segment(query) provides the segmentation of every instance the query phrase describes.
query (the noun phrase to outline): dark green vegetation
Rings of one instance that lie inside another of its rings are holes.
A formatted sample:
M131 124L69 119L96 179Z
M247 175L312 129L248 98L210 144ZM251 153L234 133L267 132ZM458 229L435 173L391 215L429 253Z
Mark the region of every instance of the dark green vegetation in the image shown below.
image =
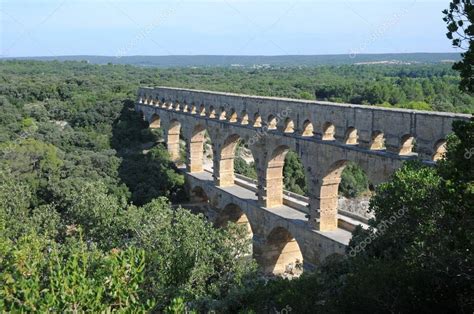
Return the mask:
M419 101L407 86L437 86L435 94L423 93L423 100L444 98L455 111L472 110L472 98L460 95L456 88L459 78L446 65L388 66L346 66L296 69L231 70L227 69L147 69L116 65L100 66L74 62L13 62L0 62L0 312L99 311L121 310L127 312L182 309L186 301L195 309L218 309L224 311L282 309L289 304L295 312L387 311L400 312L437 310L452 311L473 306L468 281L472 276L472 230L473 178L472 161L463 157L465 150L474 147L472 123L456 126L459 137L450 138L448 160L435 169L409 164L395 175L392 181L380 187L371 205L377 216L374 225L386 220L399 208L407 208L406 214L353 259L328 264L321 271L290 282L278 280L265 284L256 279L254 262L239 257L249 248L241 229L233 226L225 230L215 229L201 217L181 209L173 210L168 202L183 199L183 177L176 172L163 147L155 144L162 135L149 129L132 108L138 86L169 85L302 98L317 93L322 83L328 89L334 89L345 81L359 81L353 92L328 97L340 97L345 101L377 82L406 81L407 85L397 85L406 95L406 102ZM304 177L295 157L288 153L288 159L294 161L284 168L288 178L287 187L304 190ZM361 173L354 169L355 184L348 178L348 191L360 188ZM375 232L357 230L352 246L356 248L360 240Z

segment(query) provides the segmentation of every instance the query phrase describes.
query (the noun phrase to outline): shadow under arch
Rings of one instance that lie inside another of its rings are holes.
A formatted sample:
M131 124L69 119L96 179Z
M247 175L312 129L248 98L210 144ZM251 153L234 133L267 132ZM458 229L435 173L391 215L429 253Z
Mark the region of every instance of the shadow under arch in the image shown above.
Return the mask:
M257 260L265 273L281 274L285 273L302 274L303 256L299 244L291 233L285 227L277 226L268 235L265 242L261 248Z

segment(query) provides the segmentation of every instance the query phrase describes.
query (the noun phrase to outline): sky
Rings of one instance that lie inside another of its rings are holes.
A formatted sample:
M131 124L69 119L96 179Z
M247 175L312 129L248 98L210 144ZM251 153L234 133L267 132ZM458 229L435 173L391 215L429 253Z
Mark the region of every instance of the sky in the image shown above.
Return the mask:
M261 0L257 1L229 0L200 1L195 0L0 0L0 57L79 55L103 55L119 57L133 55L302 55L424 52L456 52L445 35L446 29L441 11L448 6L448 0L367 0L363 1L353 0Z

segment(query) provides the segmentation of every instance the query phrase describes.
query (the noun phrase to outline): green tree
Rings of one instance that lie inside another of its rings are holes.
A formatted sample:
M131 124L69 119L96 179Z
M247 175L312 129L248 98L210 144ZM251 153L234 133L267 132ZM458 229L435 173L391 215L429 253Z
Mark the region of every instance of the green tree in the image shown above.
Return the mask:
M471 0L452 0L449 9L443 10L444 16L443 20L446 22L448 31L446 35L452 41L452 45L462 49L465 51L462 55L463 60L460 61L454 64L453 69L458 70L461 75L460 89L467 92L474 93L474 71L473 67L474 63L474 27L473 23L474 19L474 6Z

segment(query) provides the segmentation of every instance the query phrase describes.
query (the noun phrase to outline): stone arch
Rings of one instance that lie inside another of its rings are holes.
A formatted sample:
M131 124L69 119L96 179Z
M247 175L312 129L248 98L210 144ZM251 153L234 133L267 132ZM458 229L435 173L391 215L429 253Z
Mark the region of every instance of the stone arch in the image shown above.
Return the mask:
M334 124L330 123L331 122L327 122L323 125L323 129L322 140L332 141L335 140L335 128Z
M318 229L322 231L330 231L338 228L338 221L337 217L339 204L339 190L343 171L344 171L349 164L355 166L354 170L358 169L363 172L367 180L366 185L367 191L364 191L364 193L374 189L373 184L377 184L377 174L380 174L380 169L373 169L371 164L358 161L359 160L341 159L334 162L321 174L322 178L317 186L312 187L319 190L315 192L318 196L319 203L317 207L319 210L319 220L320 218ZM345 191L350 194L354 193L354 191L349 190ZM348 195L347 197L351 198L355 196Z
M197 124L194 128L189 141L189 148L188 155L187 170L192 173L197 172L203 172L204 147L205 137L206 128L201 124Z
M290 118L286 118L285 121L285 126L284 133L294 133L294 123L292 119Z
M289 150L289 147L285 145L281 145L274 149L272 153L271 157L266 168L265 179L265 200L264 198L265 203L264 206L269 208L282 205L283 201L283 170L285 158Z
M265 273L281 274L290 272L293 273L297 272L301 273L301 271L303 263L303 256L299 244L291 233L285 227L278 226L271 230L267 237L264 245L261 250L261 255L259 259L260 264Z
M221 148L220 153L220 157L218 161L219 165L219 170L217 176L217 186L229 186L234 185L235 178L234 169L234 165L235 153L237 145L241 137L237 134L232 134L226 138Z
M243 112L242 110L241 117L240 121L241 125L248 125L249 123L249 117L246 111L244 110Z
M234 123L238 121L238 117L237 112L233 109L232 109L230 114L229 117L229 122Z
M406 134L401 138L399 151L398 154L403 156L412 154L413 152L415 138L410 134Z
M233 203L229 203L220 211L217 218L215 222L215 227L226 227L229 222L232 222L236 224L245 226L249 234L250 239L253 234L251 225L249 221L247 216L239 206Z
M197 109L195 104L193 103L192 105L191 103L190 110L189 112L192 114L196 114L197 113Z
M447 151L446 145L447 143L445 139L440 139L442 140L437 141L435 145L434 146L434 154L432 155L432 159L433 161L437 161L444 158Z
M358 145L358 136L357 129L353 127L349 127L346 132L344 142L347 145Z
M303 130L301 135L305 137L310 137L314 135L314 130L312 122L309 120L305 120L305 122L303 124Z
M278 123L277 119L274 115L270 115L267 120L267 126L268 130L273 130L277 129L277 123Z
M201 104L199 111L199 115L202 116L206 116L206 110L204 104Z
M187 103L185 102L183 103L183 107L182 111L187 113L189 111L189 107Z
M169 101L166 103L166 109L171 110L172 110L174 105L173 102Z
M176 111L180 111L181 110L181 106L179 102L177 101L176 101L174 106L174 110Z
M152 129L156 129L161 127L161 120L159 115L157 114L153 114L150 120L149 127Z
M213 106L210 106L209 111L209 118L213 119L216 118L216 112Z
M379 131L375 131L372 133L371 140L369 147L370 150L384 150L385 148L385 140L383 132Z
M253 127L262 127L262 119L259 113L255 113L253 123Z
M209 198L207 194L202 187L198 186L196 186L191 190L190 197L191 202L196 203L209 203Z
M181 124L178 120L174 119L170 122L169 128L167 134L167 147L170 157L171 160L177 162L180 158L180 140Z
M168 102L166 102L164 98L161 100L161 108L167 109L169 105Z
M221 107L220 110L219 116L219 120L225 120L227 119L227 115L226 111L224 107Z

